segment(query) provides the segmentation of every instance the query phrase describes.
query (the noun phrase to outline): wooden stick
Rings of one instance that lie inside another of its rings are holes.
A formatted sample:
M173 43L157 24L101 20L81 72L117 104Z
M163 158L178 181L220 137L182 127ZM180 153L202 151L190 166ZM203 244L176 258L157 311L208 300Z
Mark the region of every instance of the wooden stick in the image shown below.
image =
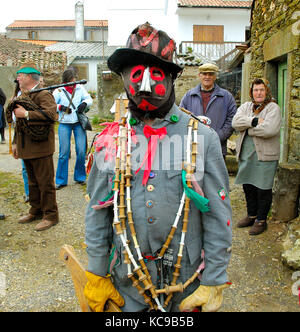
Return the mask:
M142 295L144 298L145 303L150 306L150 310L151 310L155 309L153 304L151 298L147 296L144 289L139 285L139 281L135 278L133 274L128 275L128 278L131 279L133 287L136 287L140 295Z
M64 261L71 275L74 284L75 292L81 308L82 312L92 312L89 306L86 298L84 295L84 288L88 281L83 267L77 258L75 254L74 248L68 245L66 245L61 248L59 258ZM105 312L121 312L120 308L113 302L109 300L106 305Z
M187 232L189 220L190 204L190 200L187 196L185 200L184 215L183 220L182 233L179 250L177 257L177 261L175 265L175 270L173 273L173 279L170 286L176 286L177 280L180 275L182 256L183 258L183 251L185 244L185 237ZM187 153L187 168L186 166L187 174L187 186L191 188L192 186L191 180L191 176L193 173L195 168L191 164L196 162L196 156L191 149L192 141L192 129L195 129L194 120L190 118L188 128ZM169 303L173 296L173 293L169 293L163 307L167 307Z
M184 287L181 282L180 284L178 284L174 286L170 286L166 285L166 287L164 289L156 290L156 293L159 294L164 294L169 295L170 293L181 292L181 294L184 290Z
M120 99L116 99L115 104L115 122L118 122L119 121L121 116L120 107Z
M13 124L9 123L9 153L10 155L14 154L12 152L12 125Z

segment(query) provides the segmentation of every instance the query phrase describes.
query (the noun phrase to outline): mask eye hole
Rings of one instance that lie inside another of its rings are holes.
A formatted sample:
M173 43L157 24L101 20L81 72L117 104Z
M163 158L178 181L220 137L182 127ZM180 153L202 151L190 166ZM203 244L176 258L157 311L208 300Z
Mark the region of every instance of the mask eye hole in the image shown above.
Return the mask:
M163 70L159 68L155 67L151 67L150 69L150 73L151 77L154 81L160 81L164 80L165 76L165 74Z
M143 75L145 70L145 67L141 65L134 67L131 72L130 80L134 83L136 83L142 80Z

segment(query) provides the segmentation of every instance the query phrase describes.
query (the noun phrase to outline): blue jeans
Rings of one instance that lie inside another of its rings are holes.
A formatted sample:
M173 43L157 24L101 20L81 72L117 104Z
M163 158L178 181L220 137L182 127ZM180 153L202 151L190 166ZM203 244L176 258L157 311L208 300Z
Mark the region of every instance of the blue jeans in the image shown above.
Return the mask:
M59 156L57 169L56 174L56 185L68 185L68 172L70 149L70 144L72 132L73 131L75 139L76 155L76 161L74 175L74 181L79 182L86 181L85 159L86 153L86 145L87 143L86 132L84 131L79 123L71 124L64 124L60 123L58 130L59 140Z
M22 159L22 173L24 184L24 191L26 196L29 197L29 189L28 180L28 176L24 161Z

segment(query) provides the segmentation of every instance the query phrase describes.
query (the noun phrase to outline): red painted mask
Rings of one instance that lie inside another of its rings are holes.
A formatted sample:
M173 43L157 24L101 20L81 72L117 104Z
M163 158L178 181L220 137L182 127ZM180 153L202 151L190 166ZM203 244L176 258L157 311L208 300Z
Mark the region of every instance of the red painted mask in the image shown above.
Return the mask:
M135 103L138 108L144 111L152 111L156 110L162 106L169 98L172 90L173 82L170 74L158 67L153 66L139 65L134 66L130 67L124 69L122 75L124 82L125 88L128 94L130 99Z

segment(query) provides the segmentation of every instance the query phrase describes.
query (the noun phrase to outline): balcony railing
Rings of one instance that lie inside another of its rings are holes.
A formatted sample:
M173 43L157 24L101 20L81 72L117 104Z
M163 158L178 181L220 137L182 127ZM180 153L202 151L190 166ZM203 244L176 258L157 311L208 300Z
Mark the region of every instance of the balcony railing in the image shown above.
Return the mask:
M190 51L210 61L216 62L222 58L229 53L232 54L232 60L235 55L234 51L236 46L241 44L241 42L199 42L187 41L183 41L179 46L179 53L186 53ZM228 62L231 59L227 58L227 59Z

